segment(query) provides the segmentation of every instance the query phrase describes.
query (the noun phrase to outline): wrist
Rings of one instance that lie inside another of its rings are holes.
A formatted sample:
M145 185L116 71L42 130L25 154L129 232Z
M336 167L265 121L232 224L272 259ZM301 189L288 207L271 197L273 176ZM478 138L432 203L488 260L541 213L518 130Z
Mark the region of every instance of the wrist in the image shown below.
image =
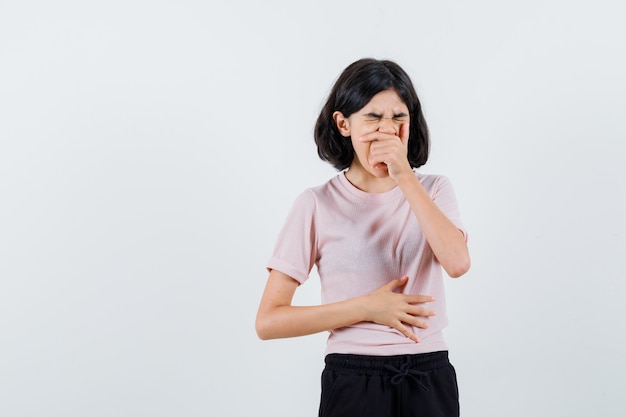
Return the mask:
M354 309L358 322L363 322L372 321L372 317L370 315L368 307L370 304L369 295L363 295L365 296L358 297L353 300L355 303Z
M408 169L403 170L400 172L392 176L398 185L402 186L404 184L413 182L417 180L417 179L413 170L409 167Z

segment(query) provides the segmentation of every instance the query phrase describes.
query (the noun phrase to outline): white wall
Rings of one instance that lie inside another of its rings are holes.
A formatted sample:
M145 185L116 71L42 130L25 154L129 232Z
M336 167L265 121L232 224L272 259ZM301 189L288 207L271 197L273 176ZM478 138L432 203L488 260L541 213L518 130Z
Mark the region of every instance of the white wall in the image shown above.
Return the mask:
M626 84L625 33L620 1L545 1L326 1L302 3L286 1L123 1L0 2L0 416L315 416L325 335L266 342L257 340L252 324L266 276L264 266L289 206L301 189L326 181L335 171L317 158L311 134L315 118L336 76L346 65L363 56L395 59L411 74L422 100L433 137L432 158L422 171L446 174L453 181L470 238L473 267L464 278L448 281L451 323L446 333L459 377L463 416L621 416L626 343L624 339L626 170ZM297 295L299 303L318 303L318 286L313 279Z

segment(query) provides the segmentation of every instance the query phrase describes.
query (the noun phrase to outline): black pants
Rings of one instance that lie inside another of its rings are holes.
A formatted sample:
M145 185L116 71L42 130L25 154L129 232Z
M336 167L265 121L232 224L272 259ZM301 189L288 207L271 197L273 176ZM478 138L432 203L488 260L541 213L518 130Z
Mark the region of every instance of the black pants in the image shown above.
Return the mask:
M322 374L322 388L319 417L459 417L458 389L455 370L448 360L448 351L413 355L383 356L372 356L341 354L330 354L325 357L326 366Z

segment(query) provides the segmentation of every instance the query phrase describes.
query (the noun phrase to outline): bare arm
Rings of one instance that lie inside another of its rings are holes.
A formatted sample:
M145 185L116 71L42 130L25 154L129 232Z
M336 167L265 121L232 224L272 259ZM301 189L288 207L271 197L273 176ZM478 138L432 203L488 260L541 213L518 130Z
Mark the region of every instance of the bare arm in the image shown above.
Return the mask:
M464 274L470 268L470 260L467 245L463 234L441 211L416 177L412 171L408 175L404 174L397 177L398 184L419 222L425 236L437 259L449 276L456 278Z
M368 321L390 326L398 330L407 337L418 342L416 335L409 331L405 324L423 328L428 326L420 317L434 316L434 312L420 305L433 300L432 296L404 294L393 292L407 283L406 277L393 280L369 295L335 303L313 306L292 306L293 295L299 284L296 280L276 270L271 270L256 318L256 330L259 337L263 340L307 335L335 329L364 321Z
M401 127L399 136L379 131L373 132L359 139L363 141L372 141L370 156L370 163L384 162L388 168L389 176L394 179L402 191L418 221L427 240L435 256L448 275L456 278L464 274L470 268L470 260L468 248L462 233L441 211L416 177L407 159L408 129L410 125L406 124Z

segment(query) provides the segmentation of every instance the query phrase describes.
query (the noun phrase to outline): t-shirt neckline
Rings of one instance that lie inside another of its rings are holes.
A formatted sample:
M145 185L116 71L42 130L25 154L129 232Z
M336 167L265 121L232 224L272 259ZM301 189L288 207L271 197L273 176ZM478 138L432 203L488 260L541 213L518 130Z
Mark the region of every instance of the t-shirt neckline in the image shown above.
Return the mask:
M338 176L340 184L342 185L343 189L355 197L362 201L370 203L379 203L377 204L388 202L402 196L402 193L398 185L387 191L379 193L372 193L364 191L358 188L349 181L346 176L346 171L342 171Z

